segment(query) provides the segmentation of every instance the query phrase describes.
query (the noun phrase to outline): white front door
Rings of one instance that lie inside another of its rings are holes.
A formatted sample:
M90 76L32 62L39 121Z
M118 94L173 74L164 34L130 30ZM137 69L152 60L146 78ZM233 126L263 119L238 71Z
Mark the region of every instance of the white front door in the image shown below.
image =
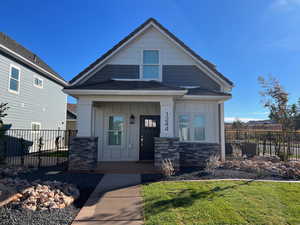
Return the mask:
M124 160L124 154L125 156L127 151L126 147L127 123L125 115L119 114L112 114L110 115L106 115L104 119L104 141L103 156L105 161L119 161Z

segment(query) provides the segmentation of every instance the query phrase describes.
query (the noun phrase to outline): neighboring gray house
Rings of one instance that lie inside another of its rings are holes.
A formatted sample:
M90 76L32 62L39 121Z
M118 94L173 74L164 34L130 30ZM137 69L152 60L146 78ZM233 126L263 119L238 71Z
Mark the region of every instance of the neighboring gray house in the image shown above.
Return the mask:
M224 102L232 97L230 93L233 86L232 82L217 71L216 66L199 56L192 50L154 19L151 18L136 29L106 53L90 65L70 81L70 85L63 90L77 99L77 120L78 138L74 140L70 164L77 168L93 168L95 163L101 161L135 161L154 160L154 165L160 167L163 158L170 158L176 166L201 166L210 155L219 154L223 160L225 156L224 129Z
M39 57L22 46L0 31L0 102L7 103L9 107L8 116L4 118L4 123L11 123L13 129L65 129L66 123L66 116L67 96L62 90L68 83L61 77L43 61Z

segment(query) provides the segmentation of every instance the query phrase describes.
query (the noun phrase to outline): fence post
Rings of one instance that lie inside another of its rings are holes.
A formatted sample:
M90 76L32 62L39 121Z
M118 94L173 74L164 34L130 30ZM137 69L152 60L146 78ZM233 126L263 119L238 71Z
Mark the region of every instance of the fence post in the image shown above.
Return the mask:
M24 161L25 149L23 136L20 140L21 148L21 165L24 166Z
M42 161L41 163L42 160L41 155L42 150L41 152L43 144L43 138L42 135L39 139L39 143L38 148L39 146L38 153L38 168L42 167L41 166Z

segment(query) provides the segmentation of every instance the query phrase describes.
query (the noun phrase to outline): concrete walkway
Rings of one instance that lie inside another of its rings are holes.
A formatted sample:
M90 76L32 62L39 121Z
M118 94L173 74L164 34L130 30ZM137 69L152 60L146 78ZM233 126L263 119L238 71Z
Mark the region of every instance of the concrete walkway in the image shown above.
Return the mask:
M140 192L140 188L141 178L140 174L105 174L101 181L92 194L71 225L116 225L139 225L143 224L143 201Z

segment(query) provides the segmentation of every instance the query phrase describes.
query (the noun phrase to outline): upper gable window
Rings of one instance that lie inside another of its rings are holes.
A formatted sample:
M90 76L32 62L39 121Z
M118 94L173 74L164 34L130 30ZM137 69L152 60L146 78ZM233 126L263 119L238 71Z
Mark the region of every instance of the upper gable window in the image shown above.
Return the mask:
M151 80L155 80L160 79L160 70L159 55L159 51L157 50L144 50L143 53L143 62L142 69L143 79Z
M10 69L9 82L9 91L13 92L14 93L19 93L20 83L20 69L16 67L11 65Z
M42 79L38 77L34 77L34 86L38 87L39 88L43 88L43 79Z

